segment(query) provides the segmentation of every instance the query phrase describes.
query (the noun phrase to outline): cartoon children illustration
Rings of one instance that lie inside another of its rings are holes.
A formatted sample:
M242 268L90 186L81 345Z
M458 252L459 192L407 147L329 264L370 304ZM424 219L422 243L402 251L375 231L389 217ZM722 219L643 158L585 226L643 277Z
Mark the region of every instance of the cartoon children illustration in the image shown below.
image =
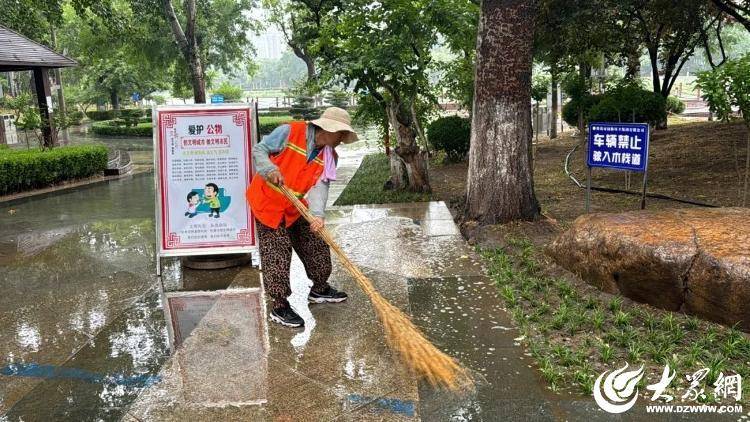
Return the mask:
M219 213L221 205L220 201L218 197L219 189L217 185L213 183L209 183L205 185L203 203L207 203L210 209L209 218L213 216L213 217L218 218L220 217Z
M189 218L194 218L197 214L197 206L200 200L198 193L191 191L187 196L187 201L188 205L187 210L184 215Z

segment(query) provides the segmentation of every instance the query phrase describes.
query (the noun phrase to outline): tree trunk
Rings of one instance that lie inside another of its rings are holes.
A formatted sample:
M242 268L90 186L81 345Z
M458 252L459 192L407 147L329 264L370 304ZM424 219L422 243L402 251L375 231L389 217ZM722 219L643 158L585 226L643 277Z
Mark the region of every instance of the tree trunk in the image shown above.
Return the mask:
M195 103L206 103L205 80L205 71L199 53L199 47L196 28L197 13L195 0L189 0L185 1L186 17L186 29L184 32L173 7L171 0L162 0L162 4L166 18L169 24L176 41L190 69L191 83L193 90Z
M196 54L191 65L191 82L193 89L194 99L194 103L199 104L207 103L206 98L205 74L200 59Z
M750 179L750 125L746 124L747 133L746 159L745 174L743 191L742 200L742 207L745 207L747 204L748 184Z
M391 129L390 128L388 111L386 110L385 115L386 113L386 115L383 122L384 130L384 142L385 154L390 157L390 133Z
M626 69L625 78L633 80L637 79L640 75L640 55L639 46L635 45L628 48L627 55Z
M110 93L110 99L111 105L113 110L118 111L120 110L120 106L119 97L117 90L111 90Z
M534 220L540 216L539 206L534 191L531 151L531 77L535 3L517 0L484 0L481 4L481 13L478 31L471 141L467 189L466 218L485 224L502 223L517 219Z
M405 189L415 192L431 192L429 181L426 152L420 149L416 141L417 136L409 110L403 105L393 101L389 109L391 125L395 130L398 145L393 149L394 154L391 154L391 181L394 189Z
M315 64L313 60L309 56L305 55L304 58L302 58L306 65L307 71L307 78L308 82L313 82L316 78L316 73Z
M287 44L292 49L293 53L305 63L307 70L307 81L310 82L314 81L317 78L315 65L314 60L305 50L295 43L288 41Z
M552 95L551 102L550 125L550 139L555 139L557 136L557 129L558 107L559 109L558 100L558 76L556 72L551 75L551 89Z
M58 85L57 96L58 94L58 112L66 123L62 129L62 135L63 143L66 144L69 142L69 133L67 125L67 109L64 94L62 75L60 68L55 68L53 72ZM52 36L53 46L56 51L58 47L55 28L53 28L51 32ZM67 51L63 51L63 55L67 55Z

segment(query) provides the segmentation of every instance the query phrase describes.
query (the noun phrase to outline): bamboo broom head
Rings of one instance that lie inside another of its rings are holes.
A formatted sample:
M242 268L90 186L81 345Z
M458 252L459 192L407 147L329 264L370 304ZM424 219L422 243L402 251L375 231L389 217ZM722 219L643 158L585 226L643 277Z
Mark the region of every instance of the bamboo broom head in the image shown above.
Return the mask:
M434 346L413 323L409 317L385 299L374 287L372 283L348 257L335 241L326 228L317 233L335 252L343 265L353 277L357 284L369 298L382 325L387 343L391 349L396 351L407 368L415 375L423 379L432 385L453 390L469 389L473 386L473 382L467 370L460 365L455 359L447 355ZM279 189L285 196L298 210L307 221L312 221L313 216L298 198L282 185Z

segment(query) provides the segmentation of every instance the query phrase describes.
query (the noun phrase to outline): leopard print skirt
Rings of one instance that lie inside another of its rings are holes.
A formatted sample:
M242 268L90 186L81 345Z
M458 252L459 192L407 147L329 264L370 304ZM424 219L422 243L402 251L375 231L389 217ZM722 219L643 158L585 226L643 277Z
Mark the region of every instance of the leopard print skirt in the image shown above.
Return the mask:
M287 228L283 223L276 229L264 225L256 219L256 227L258 232L259 248L263 279L265 290L272 300L274 309L285 307L289 305L287 299L291 295L290 280L290 268L293 249L303 263L308 278L313 281L313 291L320 292L325 290L328 285L327 281L332 271L331 259L329 246L311 230L308 222L300 217L296 222Z

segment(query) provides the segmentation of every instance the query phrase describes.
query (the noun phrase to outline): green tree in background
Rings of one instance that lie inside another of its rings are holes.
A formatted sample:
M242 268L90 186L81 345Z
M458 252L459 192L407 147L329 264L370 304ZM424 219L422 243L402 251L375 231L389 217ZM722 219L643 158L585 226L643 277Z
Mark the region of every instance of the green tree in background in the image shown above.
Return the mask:
M426 71L431 61L430 48L437 42L437 34L434 27L422 16L433 4L425 0L407 2L388 0L374 4L366 0L348 0L343 2L334 22L328 22L320 32L326 36L320 40L325 57L321 74L326 81L348 86L353 83L354 91L373 96L389 119L398 143L391 157L391 187L419 192L430 192L430 185L425 151L417 144L422 135L419 112L421 103L437 101L432 95Z
M217 88L213 90L212 94L219 94L224 96L225 101L229 102L233 102L241 100L243 96L244 92L241 87L234 85L227 81L223 81Z
M174 2L170 0L130 0L134 14L156 30L168 29L174 41L173 47L165 50L166 55L178 54L181 63L175 65L175 69L181 72L177 80L188 81L193 91L193 96L196 103L206 103L207 74L210 67L231 74L239 62L246 61L246 57L251 50L251 45L246 33L255 28L257 24L248 14L253 4L252 0L214 0ZM178 91L181 82L174 84Z
M701 89L703 98L709 105L710 109L719 119L727 121L733 118L735 109L737 109L748 131L746 153L746 162L741 204L743 206L747 205L748 184L750 176L750 53L740 59L727 61L721 66L709 71L701 73L698 77L697 84Z

